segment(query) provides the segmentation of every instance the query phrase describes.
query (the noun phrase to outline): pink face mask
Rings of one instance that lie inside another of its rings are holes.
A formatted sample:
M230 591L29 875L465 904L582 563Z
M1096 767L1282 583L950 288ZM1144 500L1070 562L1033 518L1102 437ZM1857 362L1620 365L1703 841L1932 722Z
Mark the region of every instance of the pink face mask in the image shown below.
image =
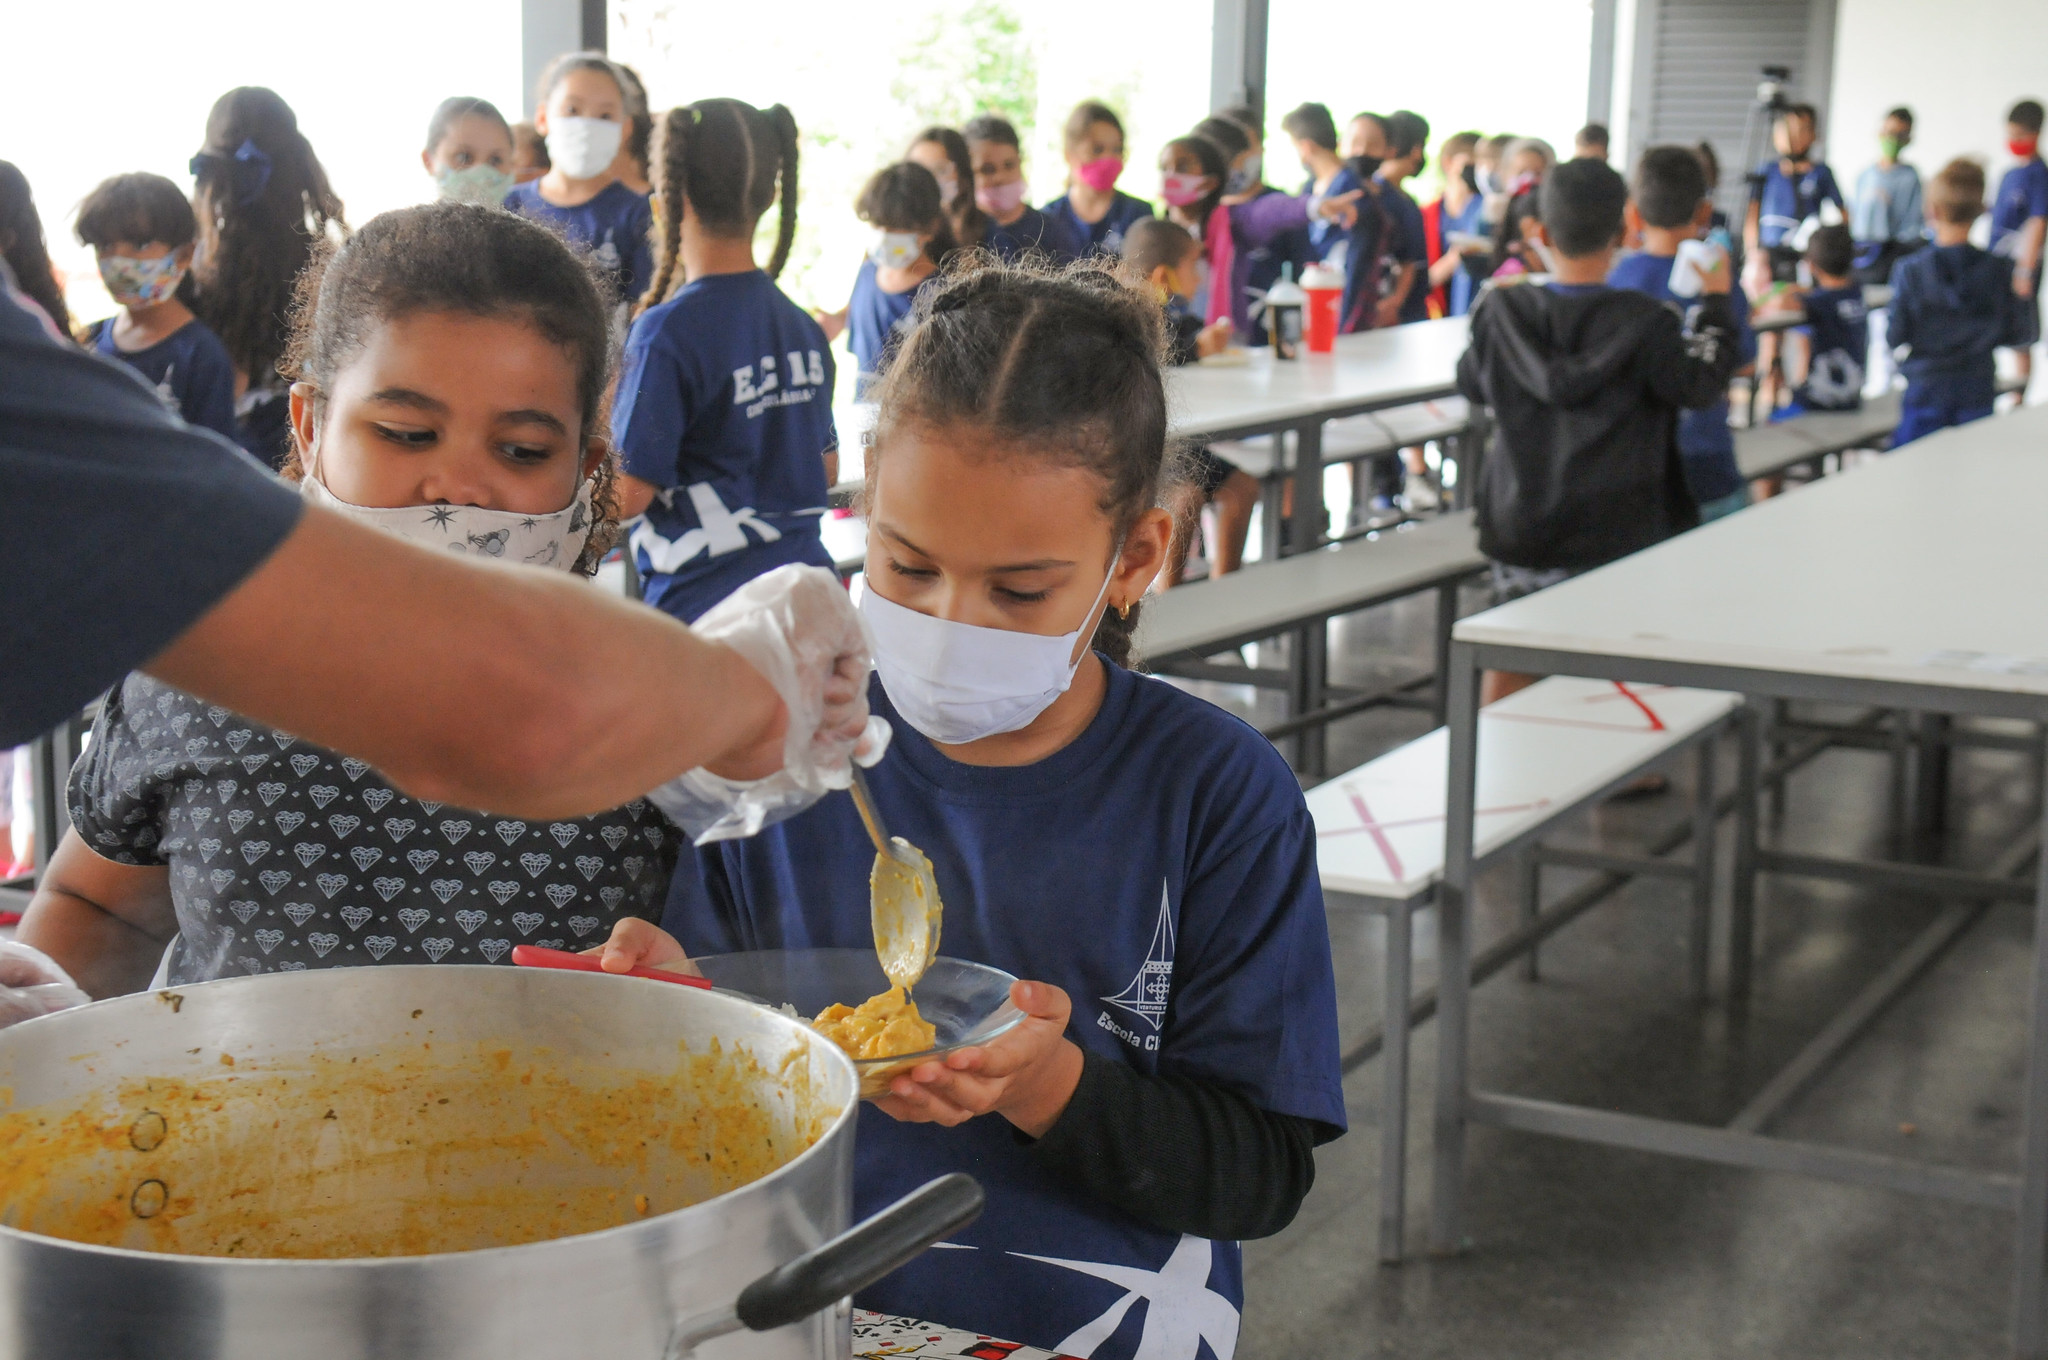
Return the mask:
M1210 176L1182 173L1167 173L1162 178L1161 196L1172 207L1187 207L1199 202L1209 192Z
M1008 218L1024 203L1028 193L1028 183L1022 179L1005 184L994 186L976 186L976 204L985 212L999 219Z
M1083 185L1096 192L1107 192L1112 189L1125 166L1125 162L1121 157L1105 156L1087 162L1076 168L1076 177Z

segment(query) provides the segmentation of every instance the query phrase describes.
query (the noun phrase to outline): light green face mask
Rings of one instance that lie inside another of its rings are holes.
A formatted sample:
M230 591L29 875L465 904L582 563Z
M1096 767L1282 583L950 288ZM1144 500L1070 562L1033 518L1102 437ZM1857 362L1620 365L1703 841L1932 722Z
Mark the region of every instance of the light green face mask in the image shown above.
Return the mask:
M1888 160L1896 160L1904 145L1904 141L1900 138L1892 136L1879 136L1878 143L1881 155Z
M500 206L515 181L511 173L485 163L479 163L464 168L443 170L435 176L438 200L494 206Z

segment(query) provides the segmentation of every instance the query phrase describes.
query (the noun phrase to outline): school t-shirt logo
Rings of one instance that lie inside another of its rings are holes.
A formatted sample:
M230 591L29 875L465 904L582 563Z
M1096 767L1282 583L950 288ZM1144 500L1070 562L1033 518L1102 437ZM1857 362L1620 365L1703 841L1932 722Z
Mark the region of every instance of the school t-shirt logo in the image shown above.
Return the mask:
M1163 882L1161 908L1150 947L1132 982L1117 994L1099 998L1125 1013L1125 1025L1105 1011L1098 1014L1098 1025L1133 1047L1148 1052L1156 1052L1171 989L1175 947L1174 925L1171 913L1169 886Z
M698 556L716 557L742 550L749 545L748 530L765 543L778 541L783 533L761 517L753 507L729 510L710 483L695 483L685 489L700 524L670 540L642 520L632 532L632 546L645 555L653 572L673 573ZM658 494L663 504L672 508L674 493L672 489Z
M809 403L825 385L824 358L819 350L788 351L783 357L786 362L778 374L778 359L772 355L761 356L757 363L744 365L733 371L735 406L743 408L747 419L753 420L772 408Z

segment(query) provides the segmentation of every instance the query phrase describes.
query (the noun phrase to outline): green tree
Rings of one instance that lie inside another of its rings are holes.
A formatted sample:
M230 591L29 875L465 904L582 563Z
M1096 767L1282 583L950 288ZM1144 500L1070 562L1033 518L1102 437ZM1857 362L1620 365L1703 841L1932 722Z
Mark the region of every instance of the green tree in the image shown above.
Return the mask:
M993 112L1009 120L1028 145L1035 123L1038 101L1037 58L1014 11L1000 0L977 0L957 15L934 14L925 33L907 46L890 89L899 107L920 126L936 123L955 126L982 112Z

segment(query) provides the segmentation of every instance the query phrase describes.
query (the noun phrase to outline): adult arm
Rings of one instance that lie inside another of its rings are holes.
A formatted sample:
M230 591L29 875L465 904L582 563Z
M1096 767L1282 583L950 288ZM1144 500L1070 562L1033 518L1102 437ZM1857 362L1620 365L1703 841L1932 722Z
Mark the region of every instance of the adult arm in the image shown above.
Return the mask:
M1315 1180L1314 1148L1338 1132L1314 1120L1272 1112L1217 1084L1186 1077L1143 1074L1121 1062L1086 1053L1081 1078L1059 1120L1032 1147L1033 1156L1046 1170L1066 1183L1159 1228L1219 1240L1249 1240L1273 1235L1290 1224Z
M533 817L579 816L619 805L688 769L722 762L734 774L760 775L778 767L784 708L764 677L730 648L702 640L668 616L599 591L569 575L438 554L310 506L289 536L243 583L141 669L192 693L373 763L413 796Z

